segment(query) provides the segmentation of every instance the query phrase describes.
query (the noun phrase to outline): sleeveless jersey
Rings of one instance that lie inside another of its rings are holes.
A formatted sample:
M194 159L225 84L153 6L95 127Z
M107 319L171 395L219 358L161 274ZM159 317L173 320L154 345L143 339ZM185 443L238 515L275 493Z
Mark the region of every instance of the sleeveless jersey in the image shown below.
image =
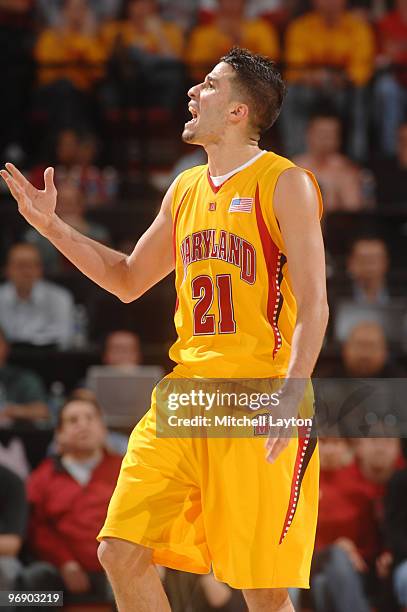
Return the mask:
M174 319L178 338L170 350L170 358L177 363L174 371L181 376L217 378L268 377L280 377L286 374L290 355L292 336L296 321L296 306L284 244L273 206L273 195L278 178L283 171L295 165L289 160L267 151L250 165L233 175L219 187L215 187L210 178L207 165L195 167L182 173L175 185L172 204L173 232L177 301ZM315 178L309 173L316 185L322 210L322 201Z

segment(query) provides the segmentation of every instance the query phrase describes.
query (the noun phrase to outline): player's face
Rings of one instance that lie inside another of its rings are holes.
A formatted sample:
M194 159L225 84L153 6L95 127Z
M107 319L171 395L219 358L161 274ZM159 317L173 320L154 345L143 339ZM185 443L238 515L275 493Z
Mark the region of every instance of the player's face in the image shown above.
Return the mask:
M228 64L221 62L208 74L203 82L192 87L188 92L190 99L188 108L192 115L192 119L185 124L182 137L185 142L202 145L215 144L221 141L227 128L232 94L232 86L231 81L234 75L233 69Z

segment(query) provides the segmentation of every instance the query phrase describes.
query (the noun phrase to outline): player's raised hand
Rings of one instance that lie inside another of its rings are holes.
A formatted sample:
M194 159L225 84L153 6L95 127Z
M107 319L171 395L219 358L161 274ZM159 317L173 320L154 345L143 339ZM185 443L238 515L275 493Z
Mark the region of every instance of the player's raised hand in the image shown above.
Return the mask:
M44 173L44 178L45 188L41 190L36 189L13 164L7 163L6 168L0 171L1 176L7 185L11 193L17 202L19 211L24 218L35 228L41 233L45 233L49 228L56 216L55 212L57 197L57 191L54 182L54 168L48 167Z

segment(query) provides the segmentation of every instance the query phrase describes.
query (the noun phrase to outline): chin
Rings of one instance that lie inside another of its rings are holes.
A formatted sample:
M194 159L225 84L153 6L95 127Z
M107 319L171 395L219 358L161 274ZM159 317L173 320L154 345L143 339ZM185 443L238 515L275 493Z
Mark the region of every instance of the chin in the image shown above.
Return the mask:
M202 140L197 132L190 129L191 128L185 127L182 133L182 139L185 143L195 145L199 145L204 146L205 143Z

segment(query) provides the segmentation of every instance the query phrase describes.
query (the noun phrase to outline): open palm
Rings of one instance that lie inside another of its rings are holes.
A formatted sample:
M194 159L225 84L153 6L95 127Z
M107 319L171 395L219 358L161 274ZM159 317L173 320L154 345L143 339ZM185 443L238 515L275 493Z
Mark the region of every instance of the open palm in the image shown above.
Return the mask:
M24 218L34 227L40 232L46 231L49 227L55 216L55 212L57 196L57 191L54 182L54 169L50 167L45 170L44 175L45 190L37 190L12 163L6 163L6 169L0 170L0 174L6 183L11 193L17 202L19 211Z

